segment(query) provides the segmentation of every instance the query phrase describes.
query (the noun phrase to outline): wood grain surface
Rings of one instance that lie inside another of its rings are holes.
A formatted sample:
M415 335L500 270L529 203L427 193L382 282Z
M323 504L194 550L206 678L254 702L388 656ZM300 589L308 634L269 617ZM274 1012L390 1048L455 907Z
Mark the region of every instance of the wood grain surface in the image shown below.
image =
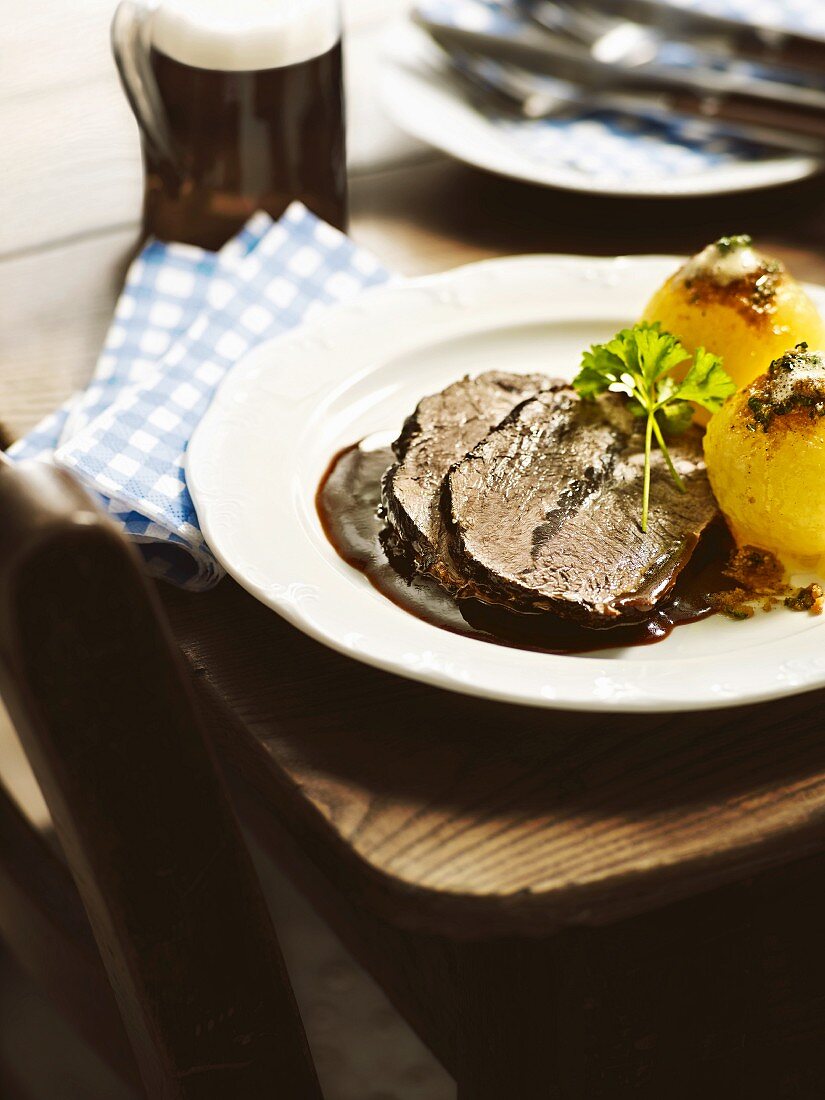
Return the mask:
M823 692L749 710L638 719L530 711L452 696L357 665L314 644L228 581L204 597L163 589L162 598L199 688L204 715L236 781L235 792L263 845L290 871L441 1061L458 1077L460 1099L679 1100L722 1095L816 1100L824 1091L820 884L825 870ZM6 216L0 223L0 420L20 434L90 377L136 237L140 180L135 127L121 99L108 56L107 27L115 0L33 0L5 23L0 122L7 144L0 171ZM825 283L825 187L821 181L717 201L596 201L500 180L450 162L404 137L382 115L375 91L376 49L383 27L405 0L347 0L353 235L392 268L411 276L506 253L553 251L593 254L691 252L721 233L750 231L801 278ZM79 898L45 845L34 851L14 807L0 801L0 832L21 857L0 888L28 918L23 928L2 911L5 935L24 944L28 967L90 1035L107 997L99 965L87 966L91 940L80 926ZM49 817L4 716L0 713L0 769L30 818L43 826ZM27 871L40 864L56 904L38 907ZM5 1028L0 1060L20 1061L19 1030ZM123 1045L115 1027L95 1034L116 1064Z
M459 697L362 667L310 641L228 581L205 598L164 591L176 632L224 724L223 745L229 757L344 894L402 926L468 938L513 933L543 935L563 927L611 921L821 848L825 842L825 747L821 733L822 694L740 711L637 718L533 711Z

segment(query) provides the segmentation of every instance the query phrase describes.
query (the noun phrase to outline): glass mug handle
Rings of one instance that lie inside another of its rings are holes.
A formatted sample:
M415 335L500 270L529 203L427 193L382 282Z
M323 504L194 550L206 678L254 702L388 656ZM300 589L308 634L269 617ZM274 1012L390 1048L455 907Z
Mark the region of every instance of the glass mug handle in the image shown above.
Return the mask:
M151 149L157 162L167 176L166 184L179 182L181 177L177 156L158 89L149 63L148 38L149 19L156 5L146 0L123 0L116 9L111 28L111 47L124 91L145 141Z

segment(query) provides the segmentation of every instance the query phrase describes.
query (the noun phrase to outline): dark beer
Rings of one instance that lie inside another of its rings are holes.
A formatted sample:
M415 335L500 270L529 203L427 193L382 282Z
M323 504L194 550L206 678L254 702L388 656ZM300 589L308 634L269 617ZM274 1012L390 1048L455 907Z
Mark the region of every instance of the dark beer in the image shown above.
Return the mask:
M170 58L153 47L149 57L179 162L180 179L145 146L146 190L144 215L147 229L163 239L176 239L214 248L225 242L259 208L277 218L293 200L299 200L330 223L344 229L346 221L346 184L345 141L342 102L342 56L340 40L324 54L299 63L260 71L219 71L196 68Z
M338 0L121 0L113 25L113 47L123 83L141 130L146 180L144 207L144 233L214 248L221 246L258 209L278 218L292 201L299 200L328 222L345 229L347 206L342 59Z

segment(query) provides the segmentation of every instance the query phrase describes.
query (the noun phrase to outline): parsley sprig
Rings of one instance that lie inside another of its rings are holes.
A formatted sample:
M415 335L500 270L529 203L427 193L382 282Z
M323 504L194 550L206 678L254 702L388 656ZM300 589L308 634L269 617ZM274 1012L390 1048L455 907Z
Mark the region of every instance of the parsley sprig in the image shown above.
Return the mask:
M623 394L627 397L634 415L646 418L645 435L645 461L641 527L647 532L649 511L652 443L655 436L678 490L685 492L685 486L671 458L664 436L682 434L690 425L694 413L693 402L714 413L736 389L734 382L724 370L720 359L700 347L692 357L673 335L662 331L658 323L639 323L634 328L623 330L607 343L593 346L583 354L580 371L573 384L582 397L590 400L607 391ZM693 358L682 381L677 381L670 372Z

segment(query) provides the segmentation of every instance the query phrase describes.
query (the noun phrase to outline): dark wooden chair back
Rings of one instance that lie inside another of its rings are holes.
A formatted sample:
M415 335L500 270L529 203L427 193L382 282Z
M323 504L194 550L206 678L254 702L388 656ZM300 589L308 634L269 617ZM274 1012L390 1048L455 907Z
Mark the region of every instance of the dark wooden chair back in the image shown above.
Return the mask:
M0 458L0 689L48 805L65 858L80 895L149 1098L318 1099L320 1093L280 951L255 874L204 734L188 673L165 626L153 590L143 577L136 553L67 476L46 467L16 469ZM20 885L25 868L4 866L0 850L0 883ZM0 932L33 936L8 915L8 889ZM4 803L3 829L20 840L21 823ZM68 959L65 978L82 964ZM16 851L36 841L23 838Z

